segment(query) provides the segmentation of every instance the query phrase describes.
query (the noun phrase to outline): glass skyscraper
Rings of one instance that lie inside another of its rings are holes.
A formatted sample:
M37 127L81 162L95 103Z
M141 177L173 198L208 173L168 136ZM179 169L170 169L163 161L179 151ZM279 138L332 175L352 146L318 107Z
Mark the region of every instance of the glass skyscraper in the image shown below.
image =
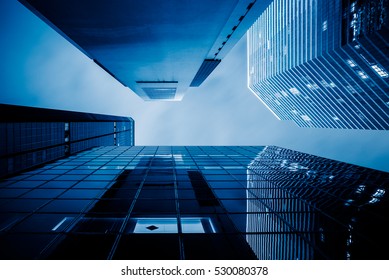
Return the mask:
M281 120L293 120L298 126L305 127L384 130L389 129L389 62L388 51L389 1L385 0L366 1L362 0L274 0L260 16L248 32L248 85L255 95Z
M87 149L98 146L127 145L134 145L134 122L133 118L87 113L21 106L0 104L0 177L13 174L22 170L63 157L68 156Z
M221 259L389 259L389 245L383 225L388 224L388 192L389 174L340 162L272 146L119 146L93 148L0 181L0 259L133 259L144 260L181 259L192 260Z
M386 223L389 217L385 214L388 210L387 189L389 174L307 154L271 146L265 148L263 152L251 163L248 169L248 177L247 232L252 233L262 232L262 234L247 234L247 240L260 259L388 259L387 249L389 244L385 239L386 231L382 229L381 222Z

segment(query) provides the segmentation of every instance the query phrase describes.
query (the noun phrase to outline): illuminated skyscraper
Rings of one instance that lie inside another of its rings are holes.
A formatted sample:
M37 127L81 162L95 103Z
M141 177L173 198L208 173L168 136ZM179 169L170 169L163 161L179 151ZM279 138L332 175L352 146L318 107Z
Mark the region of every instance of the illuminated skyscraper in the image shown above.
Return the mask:
M264 149L250 165L248 169L247 187L248 191L247 208L247 241L253 249L259 259L387 259L386 253L381 250L388 247L389 243L383 240L386 233L382 231L380 223L387 223L389 216L379 214L386 212L389 205L387 199L389 174L303 153L277 147L269 146Z
M248 86L259 99L281 120L292 120L300 127L389 130L389 69L388 44L389 8L387 0L377 0L371 1L331 0L274 0L260 16L248 32Z
M128 87L145 100L181 100L188 87L197 87L207 78L229 51L253 23L261 9L271 1L241 0L169 0L165 1L155 0L130 1L126 0L98 0L94 1L66 0L53 1L31 0L19 0L27 7L66 38L119 82Z
M28 168L74 154L78 152L98 146L125 145L134 145L134 121L132 118L79 112L10 105L0 104L0 177L13 174Z

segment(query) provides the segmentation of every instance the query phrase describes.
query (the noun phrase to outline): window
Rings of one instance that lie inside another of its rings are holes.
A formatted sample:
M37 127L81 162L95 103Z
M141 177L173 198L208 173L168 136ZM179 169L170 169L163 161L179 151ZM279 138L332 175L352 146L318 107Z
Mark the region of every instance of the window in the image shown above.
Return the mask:
M294 88L290 88L289 91L293 94L297 95L301 93L300 92L297 88L293 87Z
M311 118L310 117L306 115L302 115L301 118L305 121L311 121Z
M322 24L322 30L323 32L327 30L328 28L328 23L326 19Z
M354 61L350 59L346 60L347 62L350 67L355 67L356 65Z
M389 76L387 72L382 68L377 65L372 65L371 68L372 66L373 70L377 72L379 76L384 77L382 78L387 78Z
M357 74L363 79L368 79L368 78L367 74L360 70L356 72L358 73Z
M137 218L132 220L134 226L132 231L133 233L150 234L159 234L178 233L178 227L177 218ZM181 218L181 227L183 233L214 233L215 230L210 218L196 217L189 217L185 218Z

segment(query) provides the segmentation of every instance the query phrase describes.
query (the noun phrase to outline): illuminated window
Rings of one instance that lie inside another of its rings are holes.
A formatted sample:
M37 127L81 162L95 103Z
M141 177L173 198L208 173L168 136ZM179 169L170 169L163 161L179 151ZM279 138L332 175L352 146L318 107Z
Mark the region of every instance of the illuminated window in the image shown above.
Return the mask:
M358 70L357 73L362 79L368 79L369 77L368 78L367 74L360 70Z
M356 191L354 191L358 194L360 194L365 190L366 186L364 185L359 185Z
M286 92L282 90L281 92L284 97L288 97L288 96L287 92Z
M326 31L328 28L328 22L326 21L325 20L322 24L322 31Z
M297 95L301 93L300 92L297 88L290 88L289 91L293 94Z
M354 61L350 59L346 60L346 61L349 65L351 67L356 67L356 65Z
M350 8L351 12L354 12L356 9L356 3L355 2L351 4Z
M371 66L373 70L375 70L378 74L379 75L384 78L387 78L389 76L387 72L382 68L377 65L373 65Z
M313 83L312 84L308 84L306 85L308 89L312 89L315 90L319 89L319 86L317 84Z

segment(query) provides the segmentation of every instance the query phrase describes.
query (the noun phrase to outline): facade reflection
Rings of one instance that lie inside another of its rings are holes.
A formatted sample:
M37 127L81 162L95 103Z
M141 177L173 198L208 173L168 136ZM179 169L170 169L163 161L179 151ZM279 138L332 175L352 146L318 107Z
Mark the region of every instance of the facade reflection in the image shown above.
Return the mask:
M215 146L146 146L119 147L112 146L95 148L0 181L0 259L222 259L387 259L388 245L380 228L388 221L387 208L387 187L389 174L276 147L246 146L219 147Z
M387 194L388 174L381 172L289 150L271 146L266 148L250 165L248 171L247 210L248 214L247 225L247 240L257 255L258 259L387 259L387 253L383 248L388 248L388 241L383 237L382 224L388 222L387 209Z

